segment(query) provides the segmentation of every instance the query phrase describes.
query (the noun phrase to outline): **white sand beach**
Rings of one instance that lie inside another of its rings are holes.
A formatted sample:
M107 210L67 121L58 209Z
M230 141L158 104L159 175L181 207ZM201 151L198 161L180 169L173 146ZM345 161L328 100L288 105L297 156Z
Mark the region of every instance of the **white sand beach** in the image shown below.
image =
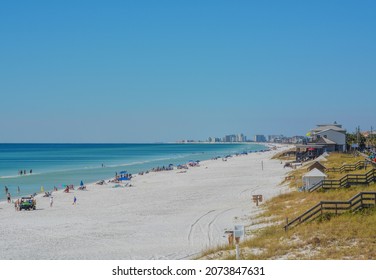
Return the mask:
M49 207L49 198L37 196L37 211L16 211L13 205L6 202L0 202L0 259L190 259L205 249L228 242L223 231L232 229L235 224L249 225L252 219L261 210L252 202L252 195L261 194L266 199L284 192L285 188L279 185L286 171L280 161L269 159L277 152L287 147L281 147L276 151L254 153L230 158L226 162L220 159L201 162L199 167L190 167L185 174L179 170L167 171L139 175L132 179L132 187L114 188L114 182L102 186L94 184L87 185L87 191L76 190L67 194L60 190L53 193L54 201L53 207ZM77 205L72 205L74 196L77 196Z

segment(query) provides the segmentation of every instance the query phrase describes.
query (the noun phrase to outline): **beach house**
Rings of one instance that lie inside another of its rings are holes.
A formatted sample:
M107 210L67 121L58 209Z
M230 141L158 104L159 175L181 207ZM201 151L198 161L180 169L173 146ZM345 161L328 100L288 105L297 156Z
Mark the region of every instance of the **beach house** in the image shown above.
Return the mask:
M337 151L346 152L346 130L340 125L335 122L332 124L323 124L319 125L315 128L310 131L310 136L312 139L312 143L324 145L324 149L328 152Z
M296 144L296 160L302 162L300 161L304 161L314 159L318 157L325 152L331 152L335 151L344 152L346 151L346 130L340 125L335 122L332 124L320 124L315 128L311 130L306 134L309 136L309 141L305 144Z
M307 171L312 171L310 170L316 169L324 173L326 169L326 167L318 161L315 160L306 167Z

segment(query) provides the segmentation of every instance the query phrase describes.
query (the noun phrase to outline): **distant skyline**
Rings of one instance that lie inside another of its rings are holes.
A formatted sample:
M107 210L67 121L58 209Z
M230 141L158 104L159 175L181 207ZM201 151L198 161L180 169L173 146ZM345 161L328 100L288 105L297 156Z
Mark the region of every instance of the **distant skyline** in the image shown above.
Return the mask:
M220 137L227 134L243 133L249 138L256 134L303 135L318 124L338 122L351 133L359 125L363 131L375 127L376 81L376 1L370 1L173 1L120 1L3 1L0 10L0 130L0 142L18 142L100 143L169 142L184 139L206 139L210 136Z

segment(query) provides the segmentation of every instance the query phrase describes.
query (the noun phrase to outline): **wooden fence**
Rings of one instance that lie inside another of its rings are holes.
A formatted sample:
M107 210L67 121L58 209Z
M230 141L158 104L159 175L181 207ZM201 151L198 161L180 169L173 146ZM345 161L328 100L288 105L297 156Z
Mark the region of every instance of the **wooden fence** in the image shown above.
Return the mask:
M370 163L367 161L358 161L357 163L353 164L345 164L340 167L327 168L326 171L327 172L340 172L340 173L352 171L360 169L366 169L367 167Z
M352 185L368 185L373 182L376 182L376 169L371 169L370 171L364 174L348 174L337 180L332 180L326 179L321 181L308 190L310 192L317 191L315 190L322 189L337 189L343 187L348 187Z
M317 218L325 214L330 213L338 215L346 211L356 211L360 209L375 206L376 202L376 192L361 192L356 195L347 201L322 201L317 204L296 218L289 222L287 221L284 227L286 231L290 228L306 221L312 220Z

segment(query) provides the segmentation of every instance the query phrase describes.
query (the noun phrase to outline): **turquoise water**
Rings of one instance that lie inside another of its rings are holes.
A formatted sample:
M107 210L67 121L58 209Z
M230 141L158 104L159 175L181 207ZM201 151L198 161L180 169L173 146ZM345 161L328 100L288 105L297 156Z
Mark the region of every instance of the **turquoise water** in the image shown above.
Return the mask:
M4 188L0 192L0 200L5 200L5 185L13 197L27 195L40 191L42 185L45 191L52 190L55 186L61 189L62 185L69 184L79 185L82 180L87 183L114 177L115 173L125 170L131 173L136 173L150 169L154 167L172 164L176 165L186 163L191 160L204 160L219 156L247 151L257 151L265 149L263 145L253 144L0 144L0 187ZM26 175L19 175L20 170L26 170ZM20 194L16 191L20 186Z

